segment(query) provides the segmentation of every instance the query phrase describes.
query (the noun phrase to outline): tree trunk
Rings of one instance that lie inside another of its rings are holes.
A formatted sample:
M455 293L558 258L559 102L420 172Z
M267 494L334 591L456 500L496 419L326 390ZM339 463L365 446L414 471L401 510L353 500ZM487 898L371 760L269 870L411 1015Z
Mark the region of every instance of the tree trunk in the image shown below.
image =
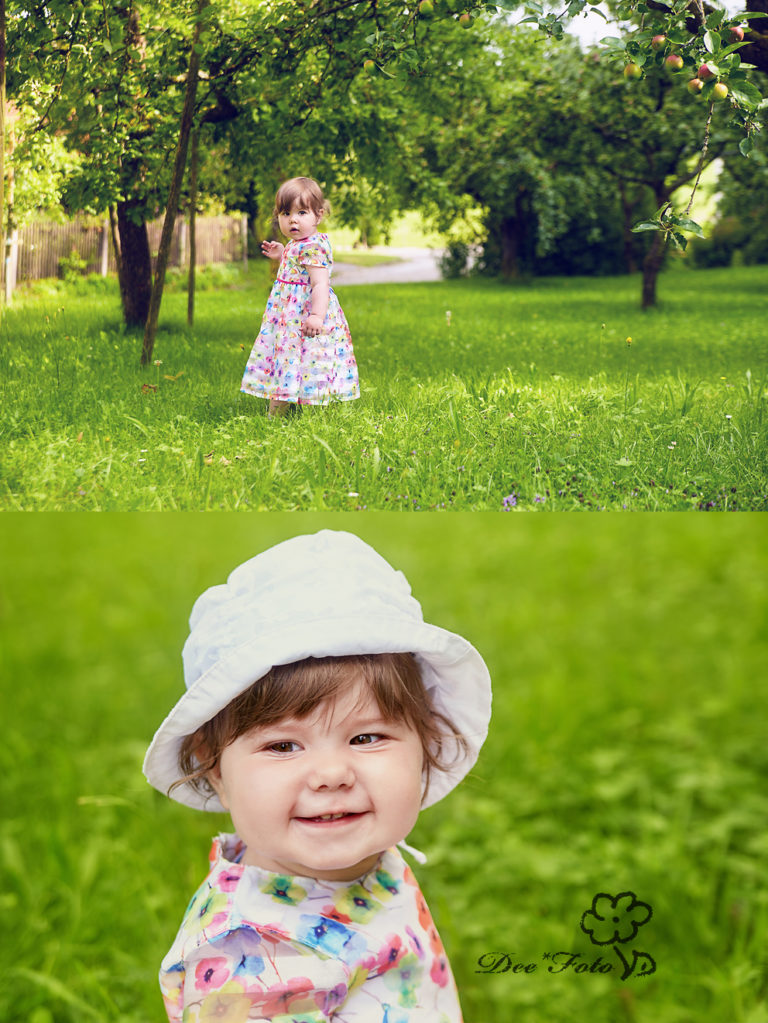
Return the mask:
M117 203L117 220L120 243L119 281L125 325L130 327L143 326L147 319L152 289L152 268L147 226L143 218L137 224L130 216L132 209L141 209L141 205L129 200Z
M5 193L5 130L6 108L6 21L5 0L0 0L0 260L5 263ZM0 321L2 318L2 301L0 297Z
M514 217L506 217L501 219L500 230L501 258L500 272L503 279L511 279L519 276L520 270L520 257L519 220Z
M661 231L654 231L651 244L644 258L642 268L642 282L641 305L642 309L650 308L656 306L656 282L663 263L666 250L667 234ZM660 182L656 182L653 187L656 208L660 209L669 202L670 195L666 187Z
M642 296L641 305L643 309L654 307L656 303L656 283L663 261L666 243L666 235L660 231L654 231L651 245L643 261Z
M188 296L187 309L187 322L191 327L194 322L196 271L197 258L196 253L196 216L198 165L199 131L195 130L192 135L191 143L190 174L189 243Z
M200 41L203 14L211 0L198 0L196 21L190 53L185 96L174 166L155 270L155 276L145 328L141 357L141 365L147 365L152 358L167 265L186 163L190 135L192 127L200 61Z
M248 256L258 256L260 251L261 233L261 211L259 205L258 191L254 182L250 181L242 210L248 217Z
M118 231L116 211L114 205L110 205L108 209L109 217L109 227L115 261L119 280L122 272L121 267L120 249L118 235Z

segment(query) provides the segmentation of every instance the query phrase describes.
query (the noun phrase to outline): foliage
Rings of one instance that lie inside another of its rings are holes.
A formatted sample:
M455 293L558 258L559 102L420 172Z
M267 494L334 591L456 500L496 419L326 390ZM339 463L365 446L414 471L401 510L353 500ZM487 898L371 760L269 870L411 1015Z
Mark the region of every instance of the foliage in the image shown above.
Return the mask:
M68 283L74 283L81 277L88 264L87 260L82 257L76 248L72 248L69 256L60 258L59 263L59 268L62 278Z
M712 229L710 238L693 244L691 254L695 266L729 265L736 260L748 265L768 262L768 142L763 134L748 160L733 158L726 161L718 182L720 197L717 210L717 219Z
M627 37L608 37L603 40L610 54L624 61L627 79L647 78L656 83L663 74L676 79L676 91L682 96L683 81L687 79L687 89L702 106L700 148L702 154L695 181L703 168L710 141L709 132L712 118L718 108L726 113L726 127L740 131L739 152L747 157L755 145L755 137L760 128L757 113L764 97L749 73L755 66L742 61L738 51L749 44L738 40L734 33L743 32L738 22L751 15L728 16L723 9L706 10L700 0L695 0L690 9L686 3L669 6L653 2L636 4L618 3L617 14L631 18L640 28ZM688 217L692 206L690 201L684 214L665 203L645 228L659 231L683 248L686 233L701 234L701 228ZM679 59L679 69L671 68L669 58Z
M20 112L14 127L14 133L18 139L18 143L6 151L6 169L13 178L12 203L9 196L8 208L5 212L7 221L17 228L27 223L35 216L58 208L66 190L68 181L77 170L80 157L67 149L61 137L28 131L34 117L33 112L28 109Z
M469 197L488 211L489 254L495 245L506 273L531 264L566 269L557 241L577 232L593 266L606 263L594 246L620 243L609 227L616 199L607 200L606 163L590 159L582 121L599 107L598 81L567 50L562 21L585 10L587 0L572 0L560 13L532 4L437 0L430 8L395 0L281 0L277 2L212 0L201 19L200 92L195 124L202 136L201 184L208 196L248 211L254 231L265 230L271 197L280 178L308 171L338 192L341 218L375 231L398 209L429 204L451 223ZM129 216L140 223L167 202L170 157L176 144L189 41L197 18L195 2L54 1L41 7L28 0L9 0L10 92L39 115L33 133L57 134L80 159L63 199L73 208L100 210L115 200L129 204ZM638 70L636 105L649 116L635 119L644 139L669 131L661 111L650 107L670 49L681 53L686 73L706 57L714 71L702 90L700 107L682 107L677 98L687 97L681 80L674 85L676 110L692 123L697 147L707 150L715 89L727 83L728 98L718 107L742 133L741 153L754 150L759 91L728 32L739 20L711 11L692 29L684 4L671 9L651 0L620 4L614 16L631 27L607 44L608 54ZM680 241L696 222L664 200L638 212L647 227ZM512 11L539 26L508 30ZM651 41L663 33L663 46Z
M142 756L155 729L182 690L180 654L194 597L250 555L299 532L341 527L359 534L408 576L427 619L468 637L488 662L495 689L491 730L477 766L455 793L423 814L410 840L430 857L427 866L414 866L452 960L467 1023L515 1020L572 1020L678 1023L695 1018L746 1023L763 1017L766 1006L760 961L767 939L764 877L766 797L765 688L753 683L765 673L768 554L760 517L605 517L597 530L561 519L523 517L512 530L504 517L448 516L355 516L316 513L259 515L258 536L249 515L7 516L2 533L3 613L0 619L6 729L2 750L0 862L7 983L0 989L0 1017L41 1023L145 1023L163 1018L156 974L190 896L205 874L210 836L229 826L226 817L193 812L152 791L141 775ZM547 975L542 954L568 948L592 957L577 922L597 892L630 889L654 907L640 946L657 961L657 976L621 985L612 976ZM477 974L481 954L503 950L539 965L533 974Z
M202 293L194 330L186 329L183 295L167 295L167 327L158 335L157 364L140 373L122 331L110 316L110 294L73 293L59 284L53 295L9 311L0 355L0 503L6 510L343 510L366 509L539 510L768 510L768 416L763 344L764 268L672 274L663 278L663 308L649 316L634 307L634 277L542 279L525 288L477 280L418 285L338 287L356 347L363 397L354 403L307 411L280 423L266 419L263 402L239 393L239 384L269 286L261 276L249 289Z

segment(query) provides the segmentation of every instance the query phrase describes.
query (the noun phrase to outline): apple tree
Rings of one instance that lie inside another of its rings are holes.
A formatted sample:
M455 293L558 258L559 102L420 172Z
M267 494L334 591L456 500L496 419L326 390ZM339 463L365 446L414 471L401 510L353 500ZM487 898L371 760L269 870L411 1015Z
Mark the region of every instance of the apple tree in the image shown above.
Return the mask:
M124 317L128 326L144 323L151 290L151 260L146 225L162 206L168 176L167 155L175 140L179 100L184 74L184 47L190 6L161 0L151 6L128 0L108 3L97 0L51 0L43 5L26 0L9 0L9 91L19 105L36 113L35 123L29 125L28 133L62 138L79 160L62 199L68 208L100 213L112 206L120 245L119 273Z
M456 26L473 3L455 0L442 12L396 0L214 0L202 6L192 0L48 0L8 0L9 90L38 113L37 130L59 134L83 157L82 172L73 179L68 199L72 206L101 210L114 203L121 250L121 286L125 322L140 325L146 318L151 290L151 264L145 222L166 204L172 181L177 194L180 186L172 172L173 154L186 148L179 131L192 51L197 63L193 119L184 132L250 115L253 132L277 126L283 129L270 154L276 167L287 140L304 134L333 82L340 88L359 73L363 53L383 75L392 67L418 65L420 42L432 20L450 19ZM341 161L350 142L343 132L324 141ZM175 161L183 174L185 160Z
M641 83L632 75L622 75L611 62L595 54L587 61L591 85L598 102L584 105L579 115L583 126L592 133L598 144L594 151L594 158L598 166L615 181L630 213L629 195L650 196L656 213L632 227L633 231L650 231L652 240L642 263L642 308L656 305L656 282L665 254L668 229L674 242L684 248L686 244L685 231L701 237L702 230L690 216L698 180L703 169L713 160L736 148L737 132L721 105L713 103L707 111L705 146L701 138L701 100L676 86L674 75L664 65L647 67ZM670 212L680 193L686 204L681 213Z

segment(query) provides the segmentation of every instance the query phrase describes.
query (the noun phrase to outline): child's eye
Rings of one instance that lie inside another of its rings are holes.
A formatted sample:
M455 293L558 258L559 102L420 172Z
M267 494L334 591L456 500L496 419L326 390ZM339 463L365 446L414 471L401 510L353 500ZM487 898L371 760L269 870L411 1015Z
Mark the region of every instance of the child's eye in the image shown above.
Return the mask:
M278 753L288 753L296 751L299 747L297 743L290 741L278 741L270 744L267 748L270 751Z
M383 738L382 734L374 733L364 733L354 737L351 741L351 744L358 745L371 744Z

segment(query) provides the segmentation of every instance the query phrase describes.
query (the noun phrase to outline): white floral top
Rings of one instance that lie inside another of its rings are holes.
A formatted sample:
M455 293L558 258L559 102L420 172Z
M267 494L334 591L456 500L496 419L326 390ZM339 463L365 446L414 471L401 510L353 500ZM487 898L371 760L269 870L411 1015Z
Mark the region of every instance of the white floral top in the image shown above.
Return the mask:
M191 901L175 941L161 967L160 983L170 1023L239 1023L248 1019L285 1023L462 1023L456 988L443 946L411 869L395 848L386 851L372 870L356 882L333 882L279 874L237 862L245 846L235 835L223 835L213 841L210 873Z

